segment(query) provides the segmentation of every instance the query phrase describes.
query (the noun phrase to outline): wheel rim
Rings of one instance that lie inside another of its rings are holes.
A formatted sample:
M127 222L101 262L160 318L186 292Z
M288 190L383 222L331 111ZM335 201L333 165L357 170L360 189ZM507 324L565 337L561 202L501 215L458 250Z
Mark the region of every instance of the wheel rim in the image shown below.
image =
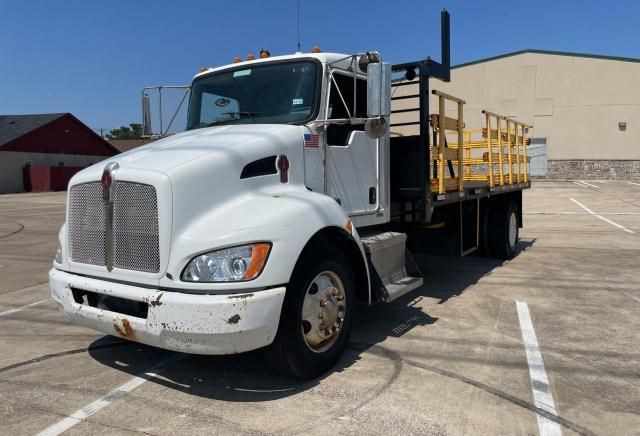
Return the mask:
M517 220L515 214L516 213L511 212L509 220L509 243L510 247L515 248L517 236Z
M344 323L347 303L343 284L338 275L330 271L326 271L317 275L306 290L302 307L301 328L306 345L311 351L319 353L327 350L333 346L340 334Z

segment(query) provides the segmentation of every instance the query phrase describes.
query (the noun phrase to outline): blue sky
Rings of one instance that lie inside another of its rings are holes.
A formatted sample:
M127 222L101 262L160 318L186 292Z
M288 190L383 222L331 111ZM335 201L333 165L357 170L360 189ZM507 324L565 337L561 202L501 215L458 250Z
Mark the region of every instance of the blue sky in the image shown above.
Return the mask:
M274 55L292 53L296 48L296 0L156 1L139 0L69 1L0 0L0 114L71 112L92 128L112 128L140 120L140 89L147 85L188 83L201 66L216 66L228 63L235 56L257 55L262 47ZM439 10L446 7L452 15L452 62L456 64L527 48L581 52L640 58L640 1L565 0L505 1L442 0L438 1L327 0L321 1L301 0L301 36L303 52L317 43L324 51L353 52L378 49L386 61L403 62L431 56L439 60Z

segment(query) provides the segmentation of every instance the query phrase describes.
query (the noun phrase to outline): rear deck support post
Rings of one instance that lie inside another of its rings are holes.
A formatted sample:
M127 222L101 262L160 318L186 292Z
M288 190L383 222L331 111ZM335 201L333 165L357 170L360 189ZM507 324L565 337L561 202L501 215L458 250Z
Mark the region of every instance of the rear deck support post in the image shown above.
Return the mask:
M492 137L491 124L491 115L485 112L486 122L486 131L488 158L489 187L493 189L495 185L494 180L493 169L494 171L493 162Z
M497 140L498 148L499 170L499 178L500 186L504 186L504 168L503 155L502 132L502 120L500 117L496 117L497 125Z
M515 137L516 157L517 172L516 173L517 183L521 183L521 167L520 152L520 148L519 131L520 127L519 124L515 124ZM524 131L522 136L524 140Z
M509 165L508 176L509 184L513 184L513 174L512 149L511 123L507 118L506 122L507 134L507 145L508 167Z
M438 146L437 144L438 154L438 193L441 194L445 193L444 174L444 164L445 160L444 151L444 145L446 140L445 121L445 100L443 96L439 96L439 115L438 113L439 120L438 127L439 131Z
M470 176L472 174L471 167L471 161L470 163L471 155L471 133L472 132L469 131L465 132L465 143L469 144L469 146L466 150L466 156L465 156L468 161L467 166L466 164L465 174Z
M458 191L461 192L464 190L464 178L463 174L464 158L464 135L463 128L464 124L463 119L463 103L459 101L457 103L457 111L458 143L458 169L457 173L458 179Z
M526 127L527 126L523 125L521 126L523 135L522 137L523 145L523 149L524 171L524 183L528 183L528 164L527 153L526 148L527 150L527 144L525 138L525 133Z

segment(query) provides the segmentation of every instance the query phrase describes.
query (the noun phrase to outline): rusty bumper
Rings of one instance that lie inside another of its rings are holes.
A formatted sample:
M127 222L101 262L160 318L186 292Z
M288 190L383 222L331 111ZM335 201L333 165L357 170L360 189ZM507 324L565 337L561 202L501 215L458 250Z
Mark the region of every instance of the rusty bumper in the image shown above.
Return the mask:
M197 354L234 354L260 348L271 343L277 331L285 290L281 287L249 293L228 295L199 295L168 291L162 291L83 277L54 269L49 274L52 297L63 313L73 322L115 336L166 349ZM128 315L76 302L73 295L73 289L88 291L96 294L144 303L148 309L146 318Z

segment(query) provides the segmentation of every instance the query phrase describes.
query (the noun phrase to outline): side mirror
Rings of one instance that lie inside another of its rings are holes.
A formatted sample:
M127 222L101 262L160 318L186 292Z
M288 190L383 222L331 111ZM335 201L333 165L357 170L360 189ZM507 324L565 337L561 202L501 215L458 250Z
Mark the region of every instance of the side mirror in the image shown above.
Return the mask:
M391 75L391 65L388 63L371 63L367 65L367 117L374 118L386 117L390 115L390 97Z
M147 93L143 93L142 100L142 135L146 137L152 136L153 132L152 131L151 121L150 98Z
M388 128L388 124L385 118L381 117L379 118L370 118L365 121L365 131L366 135L374 139L380 138L386 134Z

